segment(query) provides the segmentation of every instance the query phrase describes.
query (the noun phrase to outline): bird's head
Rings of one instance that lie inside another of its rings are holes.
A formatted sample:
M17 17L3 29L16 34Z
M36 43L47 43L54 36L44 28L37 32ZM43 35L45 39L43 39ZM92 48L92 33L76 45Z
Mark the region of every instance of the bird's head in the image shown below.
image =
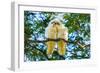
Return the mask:
M57 19L54 19L49 22L49 26L53 27L62 26L62 24L60 20L56 18Z

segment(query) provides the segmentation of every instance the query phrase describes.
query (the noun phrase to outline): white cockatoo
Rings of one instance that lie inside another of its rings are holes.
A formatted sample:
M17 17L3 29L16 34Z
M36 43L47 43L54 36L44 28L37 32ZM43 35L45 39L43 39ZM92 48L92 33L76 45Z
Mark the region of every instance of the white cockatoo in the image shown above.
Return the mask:
M48 26L45 30L45 37L51 39L59 39L57 38L63 39L67 41L68 39L68 31L67 27L64 26L64 23L63 25L59 19L54 19L52 20L51 20ZM48 57L52 57L52 54L55 48L55 46L57 46L59 55L65 55L66 48L67 44L65 41L61 40L57 42L53 41L49 41L45 44L47 44L47 53Z

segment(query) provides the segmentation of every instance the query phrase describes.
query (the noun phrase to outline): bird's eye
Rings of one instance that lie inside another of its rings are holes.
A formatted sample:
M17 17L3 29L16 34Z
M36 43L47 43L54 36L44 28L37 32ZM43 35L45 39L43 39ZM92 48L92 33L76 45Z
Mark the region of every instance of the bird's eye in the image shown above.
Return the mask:
M54 24L59 25L61 25L57 22Z
M52 24L57 25L61 25L57 22L52 22Z

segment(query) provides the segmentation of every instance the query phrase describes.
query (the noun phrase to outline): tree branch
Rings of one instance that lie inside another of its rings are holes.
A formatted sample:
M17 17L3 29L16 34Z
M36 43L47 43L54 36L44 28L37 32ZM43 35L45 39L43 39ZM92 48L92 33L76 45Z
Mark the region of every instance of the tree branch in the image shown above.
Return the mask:
M57 39L52 39L48 38L44 40L29 40L32 42L38 43L42 43L50 41L58 42L58 41L62 40L66 42L69 42L67 40L59 38Z
M52 41L57 42L61 40L62 40L67 43L74 43L78 45L79 45L79 47L83 48L89 46L90 46L90 44L84 45L80 43L78 42L80 41L68 41L64 39L60 38L56 39L52 39L48 38L44 40L30 40L31 43L45 43L49 41Z

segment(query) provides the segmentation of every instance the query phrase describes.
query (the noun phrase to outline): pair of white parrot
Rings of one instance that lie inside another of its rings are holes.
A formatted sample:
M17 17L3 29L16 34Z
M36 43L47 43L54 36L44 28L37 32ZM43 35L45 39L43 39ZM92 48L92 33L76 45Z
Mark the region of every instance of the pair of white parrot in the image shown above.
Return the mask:
M55 39L59 38L63 39L67 41L68 39L68 31L67 27L64 26L64 23L63 25L59 19L54 19L52 20L51 20L48 26L45 30L45 37L51 39ZM57 46L58 51L59 55L63 56L64 55L65 55L67 43L65 41L61 40L57 42L53 41L49 41L46 43L47 47L47 53L48 57L52 57L53 52L56 46Z

